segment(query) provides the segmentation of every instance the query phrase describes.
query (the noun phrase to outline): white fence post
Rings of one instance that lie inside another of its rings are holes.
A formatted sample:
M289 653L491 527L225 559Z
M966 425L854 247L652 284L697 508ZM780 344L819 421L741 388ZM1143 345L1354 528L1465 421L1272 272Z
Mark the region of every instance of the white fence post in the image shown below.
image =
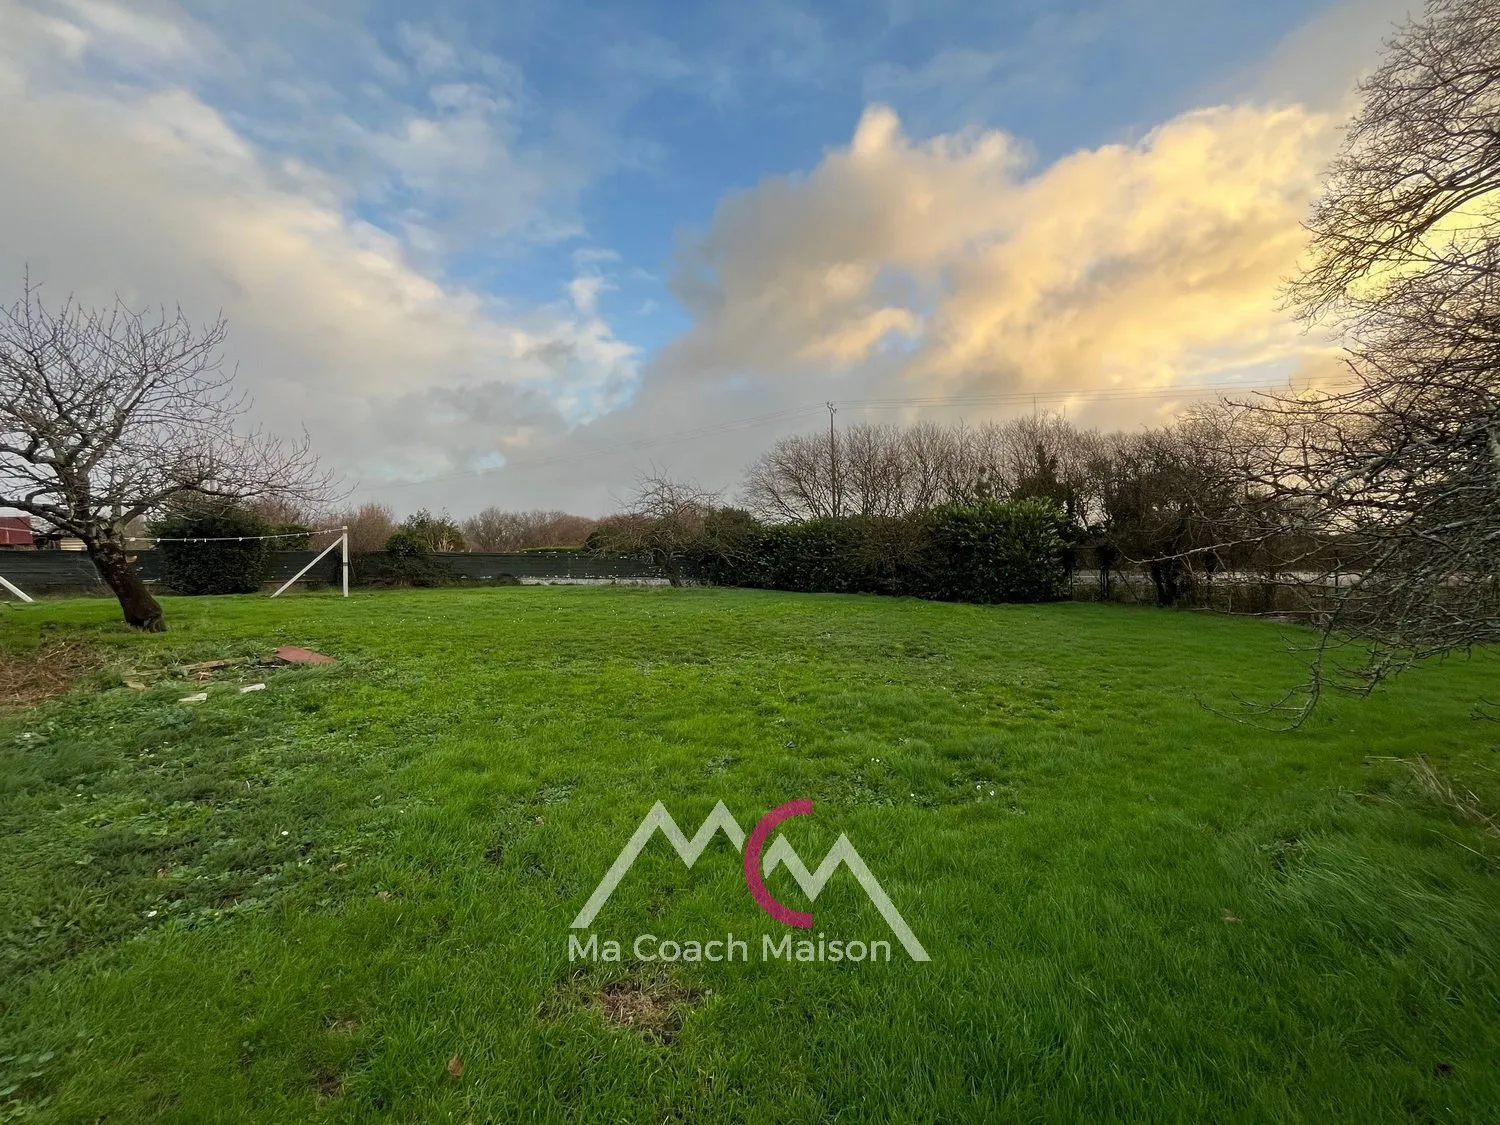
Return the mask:
M341 540L341 551L342 591L344 599L349 597L349 584L350 566L348 542L347 526L343 526Z
M332 551L346 540L346 536L331 543L312 560L272 594L272 598L278 596L297 581ZM344 571L347 575L347 564Z
M33 603L34 599L29 596L23 591L17 587L4 577L0 575L0 584L23 602L28 603Z

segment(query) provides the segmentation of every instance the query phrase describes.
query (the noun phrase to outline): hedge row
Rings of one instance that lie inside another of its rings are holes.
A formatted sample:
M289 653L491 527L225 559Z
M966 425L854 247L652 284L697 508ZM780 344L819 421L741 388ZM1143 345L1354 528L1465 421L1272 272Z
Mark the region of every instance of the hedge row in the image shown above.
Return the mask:
M204 502L169 513L151 525L150 535L162 537L158 545L163 557L163 583L176 592L189 595L246 593L257 590L265 578L275 549L303 549L311 539L312 530L300 527L274 526L253 511L233 505ZM274 533L283 537L273 540L263 538ZM208 542L190 541L201 538Z
M713 583L808 592L876 593L970 602L1036 602L1068 596L1064 512L1045 500L1029 499L945 507L910 516L837 518L763 526L741 511L723 510L712 513L684 559L702 578ZM270 562L269 541L248 538L269 533L267 525L253 514L231 508L175 513L152 529L165 538L246 536L245 541L180 543L162 542L165 585L186 594L247 592L259 588ZM421 544L394 535L386 552L361 555L354 569L356 584L434 586L462 579Z
M1068 596L1064 512L1045 501L1030 499L946 507L911 516L829 518L764 527L740 521L709 522L703 546L692 559L704 579L713 583L807 592L875 593L981 603L1050 601Z

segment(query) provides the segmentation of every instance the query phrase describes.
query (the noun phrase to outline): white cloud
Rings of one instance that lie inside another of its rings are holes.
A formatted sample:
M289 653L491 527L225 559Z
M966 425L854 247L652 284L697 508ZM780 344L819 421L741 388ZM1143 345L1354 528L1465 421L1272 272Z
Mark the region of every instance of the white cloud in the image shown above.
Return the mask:
M723 201L708 231L684 245L676 288L695 318L677 361L699 372L748 370L766 380L802 379L817 363L893 374L890 357L878 345L906 336L895 374L930 394L955 384L1013 388L1103 386L1119 381L1159 385L1296 359L1316 347L1277 310L1277 283L1294 268L1303 238L1300 225L1334 134L1331 118L1299 109L1217 108L1187 113L1155 129L1140 142L1081 151L1028 176L1024 147L1000 132L949 134L918 143L905 136L890 109L868 109L848 147L832 152L806 177L772 179Z
M1393 35L1397 26L1420 14L1425 5L1422 0L1335 0L1316 15L1287 34L1268 57L1232 75L1205 91L1203 97L1215 100L1253 100L1352 109L1354 84L1359 76L1375 67L1382 43Z
M593 317L597 310L598 297L600 292L614 287L601 276L585 274L577 277L568 283L568 291L571 301L580 314Z
M354 94L298 72L268 87L285 117L274 121L214 106L198 85L203 60L226 57L202 28L164 4L123 7L108 0L0 1L0 283L28 262L54 293L76 288L86 300L182 301L194 316L229 313L232 354L263 418L282 430L305 424L333 463L374 479L493 464L496 451L548 460L544 470L384 493L405 504L562 503L596 512L651 457L710 486L729 485L773 430L728 426L683 447L649 445L659 435L783 412L779 426L808 425L807 405L833 396L854 421L859 400L1128 385L1169 387L1248 370L1260 381L1327 358L1322 341L1301 335L1277 308L1277 283L1295 267L1302 217L1336 137L1336 116L1273 96L1344 23L1316 24L1219 104L1171 118L1134 143L1083 149L1038 169L1029 144L1004 132L964 129L914 137L890 108L870 105L850 139L803 174L771 177L721 200L707 228L684 235L671 284L692 324L647 363L599 315L599 297L615 280L651 276L595 246L574 252L567 290L545 306L508 305L441 278L450 251L582 234L576 200L601 170L632 158L624 143L580 122L553 119L539 142L525 80L504 60L417 25L403 26L393 55L359 39L368 83ZM872 73L874 87L947 97L954 70L991 87L1033 79L1025 57L959 49L923 68ZM790 13L753 47L785 74L817 80L822 28ZM661 51L639 64L661 81L693 82L713 68ZM1109 426L1123 418L1089 412L1085 394L1074 410ZM1084 20L1062 51L1099 32Z
M0 87L0 142L9 158L0 165L0 274L14 289L25 262L55 300L74 290L88 303L106 303L117 293L136 305L179 302L198 320L224 309L231 322L230 354L260 419L283 431L304 426L333 465L369 477L443 471L475 462L616 403L634 378L637 354L586 309L507 306L419 271L401 239L350 216L322 174L269 157L191 90L165 81L128 87L95 81L73 66L67 38L11 0L0 0L0 18L6 28L27 27L30 35L0 44L0 60L16 81ZM451 134L438 142L427 173L439 177L447 159L466 159Z
M457 61L458 53L452 44L445 41L427 29L404 22L397 27L398 40L403 50L423 73L439 73L452 67Z
M158 14L106 0L58 0L56 7L74 18L92 50L101 55L108 53L117 64L123 53L139 63L186 59L205 38L178 12L168 10L168 14Z
M693 324L649 361L630 405L540 447L556 458L543 472L552 497L597 511L649 460L710 487L735 487L745 464L777 433L822 425L821 398L838 400L840 422L910 418L935 408L918 406L864 413L875 400L936 400L962 395L972 405L935 412L946 418L1004 413L1006 406L982 406L984 396L1069 391L1069 416L1110 428L1149 420L1182 404L1170 398L1091 401L1090 391L1121 387L1166 390L1239 376L1256 385L1328 369L1327 341L1304 333L1278 307L1278 283L1293 270L1304 239L1300 224L1337 135L1335 117L1297 107L1224 106L1180 114L1134 143L1080 150L1044 168L1033 168L1026 145L1003 133L968 130L914 141L889 108L869 108L851 138L804 175L772 177L722 200L708 228L684 237L672 284ZM694 432L710 436L657 445L660 434ZM515 484L504 474L488 488Z

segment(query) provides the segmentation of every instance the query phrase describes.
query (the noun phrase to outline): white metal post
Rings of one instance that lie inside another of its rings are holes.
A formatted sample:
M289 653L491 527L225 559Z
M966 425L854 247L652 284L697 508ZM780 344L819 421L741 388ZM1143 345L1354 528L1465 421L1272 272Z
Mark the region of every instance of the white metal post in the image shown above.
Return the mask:
M29 596L23 591L2 576L0 576L0 585L1 585L25 603L31 603L35 600Z
M272 598L278 596L297 581L344 541L342 538L331 543L310 562L272 594Z
M347 525L342 528L343 533L341 537L341 552L342 590L344 599L349 597L349 580L350 568L348 542Z

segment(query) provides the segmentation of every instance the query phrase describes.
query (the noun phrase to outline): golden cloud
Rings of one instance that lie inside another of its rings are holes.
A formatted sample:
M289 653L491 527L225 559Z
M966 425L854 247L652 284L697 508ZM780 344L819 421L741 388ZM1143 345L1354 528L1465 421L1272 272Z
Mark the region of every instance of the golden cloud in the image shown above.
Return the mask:
M1327 340L1307 335L1279 307L1278 290L1306 242L1301 225L1337 139L1334 117L1295 106L1209 107L1178 116L1134 142L1078 151L1033 174L1024 147L1005 133L971 131L918 142L906 137L894 112L878 105L866 111L848 147L831 152L806 177L776 177L724 201L708 231L685 247L678 289L696 319L685 354L701 368L751 370L767 376L805 374L811 365L855 370L884 359L885 345L900 343L900 371L926 392L978 380L1007 389L1168 385L1327 355Z

